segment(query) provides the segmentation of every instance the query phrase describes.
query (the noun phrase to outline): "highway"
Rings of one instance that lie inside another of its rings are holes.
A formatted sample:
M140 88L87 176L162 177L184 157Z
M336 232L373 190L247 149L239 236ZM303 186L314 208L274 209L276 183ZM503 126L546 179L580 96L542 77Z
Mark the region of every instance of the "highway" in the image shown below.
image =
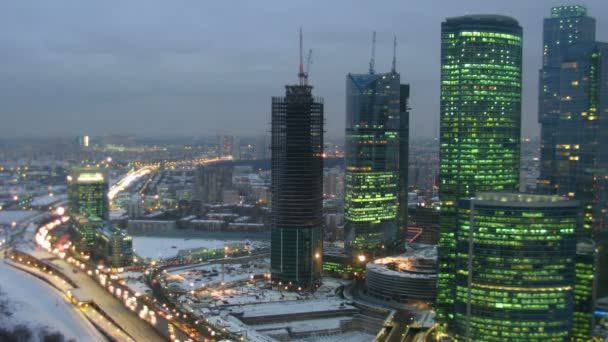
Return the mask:
M97 326L113 339L116 341L125 342L130 342L134 340L127 335L127 334L105 317L92 306L82 306L80 307L74 306L74 310L78 310ZM68 291L73 290L72 286L56 275L51 275L40 270L38 268L24 265L14 262L9 259L5 261L6 264L18 269L36 276L39 278L43 278L55 288L65 295Z
M62 259L53 259L48 262L60 270L67 277L78 286L81 292L87 297L92 298L99 308L109 316L125 331L136 341L144 341L149 342L167 340L159 334L148 324L126 308L120 301L109 293L91 278L83 272L72 273L74 266Z

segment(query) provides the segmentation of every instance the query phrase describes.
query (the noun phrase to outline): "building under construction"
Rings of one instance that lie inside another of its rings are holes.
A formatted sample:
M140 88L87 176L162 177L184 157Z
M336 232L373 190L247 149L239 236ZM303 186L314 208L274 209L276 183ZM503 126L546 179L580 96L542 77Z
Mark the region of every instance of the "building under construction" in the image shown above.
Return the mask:
M295 289L313 289L320 283L322 260L322 247L323 233L322 229L323 171L323 100L312 96L312 86L308 85L307 78L308 72L304 72L300 56L299 84L287 86L285 97L272 97L272 198L271 267L272 279L278 285Z

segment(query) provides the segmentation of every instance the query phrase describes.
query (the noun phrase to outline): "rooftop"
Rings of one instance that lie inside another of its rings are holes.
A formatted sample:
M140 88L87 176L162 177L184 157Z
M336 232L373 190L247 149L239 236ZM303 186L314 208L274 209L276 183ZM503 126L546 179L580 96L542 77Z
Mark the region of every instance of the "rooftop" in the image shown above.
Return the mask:
M588 13L586 7L579 5L572 5L568 6L559 6L551 8L551 18L559 18L577 16L584 16Z
M512 27L519 27L519 24L517 20L511 17L501 15L487 14L474 14L470 15L466 15L457 17L451 17L446 19L445 24L453 24L457 25L464 24L487 25L499 26Z

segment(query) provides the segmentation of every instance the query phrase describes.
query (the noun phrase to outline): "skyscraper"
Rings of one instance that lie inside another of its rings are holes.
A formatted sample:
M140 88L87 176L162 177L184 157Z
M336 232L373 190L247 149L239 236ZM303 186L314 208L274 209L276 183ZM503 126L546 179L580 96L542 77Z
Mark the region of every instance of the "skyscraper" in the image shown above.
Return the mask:
M580 238L592 237L592 231L598 229L599 216L594 215L597 183L608 163L606 159L607 155L601 155L603 149L608 148L608 134L601 131L608 124L602 123L602 116L608 115L608 100L599 95L606 92L608 75L602 67L608 67L608 44L595 42L595 19L587 16L585 7L580 6L565 6L552 8L551 17L544 20L544 46L543 67L540 72L539 113L539 121L541 125L541 171L539 179L539 192L567 196L580 200L584 206L585 213L583 225L578 233Z
M74 168L67 177L68 183L68 196L70 213L74 215L78 214L86 217L95 216L104 220L109 220L109 204L108 193L109 187L108 178L104 170L96 168Z
M409 119L407 109L409 85L400 85L400 75L396 71L394 61L392 71L388 73L376 74L373 68L373 61L368 74L348 74L346 80L346 108L345 181L346 190L345 195L345 235L346 247L353 253L360 253L372 255L383 255L388 251L398 249L403 242L400 232L407 226L407 186Z
M272 103L271 144L272 156L271 165L272 169L271 240L271 273L273 281L289 287L314 289L320 282L322 261L323 218L322 213L323 187L322 183L323 173L323 100L312 96L312 86L308 85L307 76L300 60L299 84L287 86L285 97L272 97Z
M579 209L580 203L563 197L507 193L477 193L474 198L463 199L459 202L458 227L456 238L456 262L454 319L450 331L458 341L565 341L570 339L572 331L573 302L577 253L575 231L580 218Z
M453 309L455 295L454 286L456 252L457 204L460 198L473 196L480 191L517 191L519 186L521 110L522 46L522 30L517 21L509 17L492 15L469 15L447 19L442 24L441 78L440 141L440 173L439 188L441 221L440 225L437 314L440 323L447 324L454 318Z
M538 186L539 192L564 196L576 199L582 203L583 221L576 233L580 243L595 237L600 230L605 230L608 206L605 193L606 176L608 168L608 99L605 95L608 91L608 44L595 42L596 20L588 16L586 7L575 5L552 8L550 17L544 19L543 42L544 46L543 65L539 75L539 121L541 125L541 165ZM581 340L588 338L591 327L594 291L585 276L596 267L591 263L595 256L581 254L580 260L576 263L577 281L574 335Z

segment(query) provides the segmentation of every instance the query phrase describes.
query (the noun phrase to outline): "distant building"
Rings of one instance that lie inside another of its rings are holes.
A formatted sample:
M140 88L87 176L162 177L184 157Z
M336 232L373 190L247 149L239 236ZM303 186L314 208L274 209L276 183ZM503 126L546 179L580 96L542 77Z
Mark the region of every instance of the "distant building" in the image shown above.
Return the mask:
M522 28L514 18L496 15L468 15L446 19L441 26L441 72L439 197L440 201L440 235L438 247L439 267L437 309L437 319L444 326L454 317L452 310L455 296L454 290L456 247L457 205L460 198L473 196L480 191L518 191L520 172L522 71L522 55L523 39Z
M255 159L260 160L265 160L270 159L270 139L269 137L265 135L261 135L256 138L255 143Z
M572 336L575 289L575 265L578 261L575 231L580 220L580 203L563 197L494 192L490 193L478 192L475 197L460 200L458 212L458 228L456 232L454 298L453 310L454 318L449 330L457 340L470 341L527 341L531 340L558 341L570 340Z
M109 200L108 196L109 184L109 180L107 175L104 170L96 168L74 168L67 177L68 185L68 192L69 210L72 215L95 216L105 220L109 220Z
M131 265L133 261L133 254L132 237L128 235L123 231L108 223L98 230L97 229L96 249L101 257L112 267L122 267Z
M75 233L76 243L80 251L89 253L94 260L103 260L109 265L115 267L120 267L130 265L133 259L132 237L128 235L120 229L114 226L109 222L94 216L84 217L79 215L74 217L72 224Z
M226 190L232 189L233 165L231 162L217 162L203 165L196 170L194 177L194 199L200 201L204 204L223 204L223 192Z
M271 125L272 141L271 145L272 161L271 264L271 272L273 281L288 287L314 289L321 281L323 225L323 190L322 186L323 176L323 100L312 96L312 86L307 84L304 72L300 70L300 84L287 86L285 97L272 97L272 121Z

